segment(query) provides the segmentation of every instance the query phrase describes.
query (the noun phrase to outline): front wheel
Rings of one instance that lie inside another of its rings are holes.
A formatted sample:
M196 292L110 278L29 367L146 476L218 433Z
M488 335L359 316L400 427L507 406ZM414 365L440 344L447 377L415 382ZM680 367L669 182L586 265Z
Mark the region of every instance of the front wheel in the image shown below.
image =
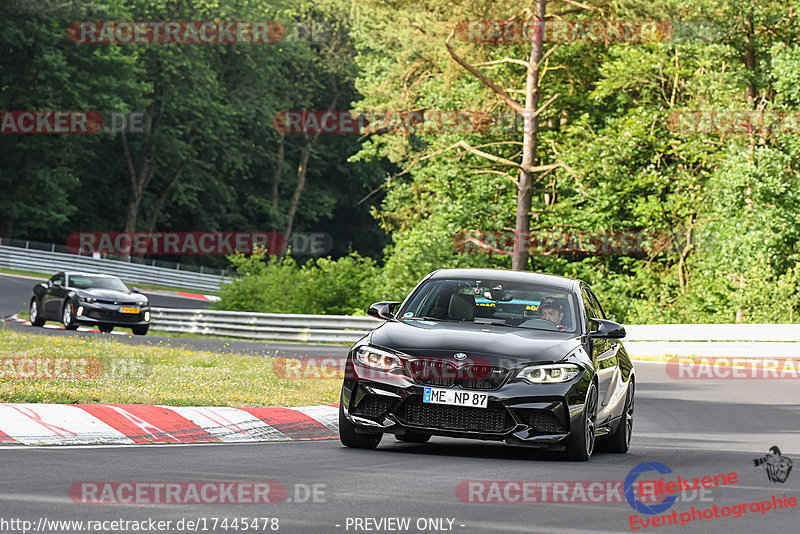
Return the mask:
M113 326L109 326L101 325L103 326L99 326L98 328L101 333L110 333L113 331L114 327Z
M132 327L132 333L135 335L146 335L148 331L149 327L149 324L148 326L140 327Z
M595 430L598 399L597 388L593 381L588 388L586 399L579 423L574 430L576 436L566 448L566 455L569 460L576 461L587 461L591 456L594 450L595 440Z
M33 297L30 303L30 321L32 325L39 327L44 325L45 319L41 316L37 299Z
M339 412L339 429L340 441L344 446L353 448L374 449L378 446L382 438L382 434L360 434L355 431L355 426L347 420L342 406L340 403Z
M74 320L73 310L74 306L72 302L67 301L64 305L62 311L62 323L67 330L76 330L78 327Z

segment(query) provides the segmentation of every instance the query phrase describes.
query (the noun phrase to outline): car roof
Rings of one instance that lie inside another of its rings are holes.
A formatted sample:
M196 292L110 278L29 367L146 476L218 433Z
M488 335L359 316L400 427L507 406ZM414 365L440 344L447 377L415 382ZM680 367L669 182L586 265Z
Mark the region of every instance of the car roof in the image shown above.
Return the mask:
M90 276L94 277L119 278L118 276L114 275L95 273L82 272L74 271L65 271L64 274L70 276L76 275L79 276Z
M454 269L441 269L434 272L429 275L429 279L438 279L459 278L476 279L487 278L495 280L499 279L514 282L540 284L572 291L576 290L580 286L581 280L554 275L524 271L520 271L501 269L469 268L456 268Z

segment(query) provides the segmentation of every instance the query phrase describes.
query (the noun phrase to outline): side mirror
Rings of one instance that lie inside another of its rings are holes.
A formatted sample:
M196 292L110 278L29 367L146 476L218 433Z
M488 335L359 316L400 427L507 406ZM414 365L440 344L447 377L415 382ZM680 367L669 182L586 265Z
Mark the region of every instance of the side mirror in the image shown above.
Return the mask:
M596 330L590 332L589 336L593 338L614 339L620 339L626 337L626 332L623 326L618 323L609 320L593 318L592 317L591 322L597 325Z
M56 280L52 282L52 285L59 287L63 287L63 284L61 280Z
M389 320L394 318L393 311L395 307L402 303L401 302L391 301L383 301L372 304L368 309L367 314L372 317L385 320Z
M130 290L134 293L140 293L140 291L138 287L132 286L131 285Z

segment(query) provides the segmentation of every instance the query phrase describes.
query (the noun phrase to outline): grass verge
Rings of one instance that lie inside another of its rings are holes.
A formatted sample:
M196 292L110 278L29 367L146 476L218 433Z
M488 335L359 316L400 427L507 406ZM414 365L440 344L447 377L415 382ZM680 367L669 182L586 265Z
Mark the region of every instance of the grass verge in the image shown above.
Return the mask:
M149 404L235 406L298 406L337 403L341 384L340 379L312 379L290 380L278 378L274 373L275 358L236 354L230 355L161 346L129 345L106 339L84 339L31 335L6 330L0 332L0 402ZM53 368L53 362L62 368L79 368L77 359L93 358L102 363L102 370L93 377L80 372L80 379L42 379L43 373L34 371ZM21 378L33 375L37 378Z

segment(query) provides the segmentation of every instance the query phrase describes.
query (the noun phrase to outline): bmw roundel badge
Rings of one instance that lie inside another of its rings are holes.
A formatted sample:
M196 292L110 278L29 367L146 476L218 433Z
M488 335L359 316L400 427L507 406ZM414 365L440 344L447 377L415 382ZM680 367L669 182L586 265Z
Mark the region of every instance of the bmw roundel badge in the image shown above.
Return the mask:
M468 356L464 353L456 353L454 356L455 359L460 360L464 360Z

